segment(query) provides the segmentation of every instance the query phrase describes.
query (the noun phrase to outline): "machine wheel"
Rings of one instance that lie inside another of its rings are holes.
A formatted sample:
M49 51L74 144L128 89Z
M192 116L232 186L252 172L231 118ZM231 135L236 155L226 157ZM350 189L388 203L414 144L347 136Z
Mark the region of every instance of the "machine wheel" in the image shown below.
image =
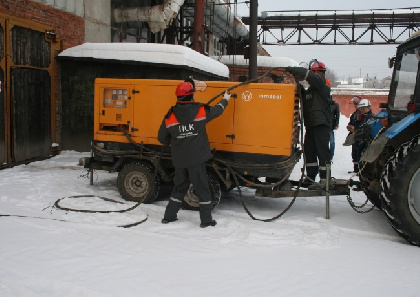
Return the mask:
M208 178L211 195L212 201L212 206L213 210L219 203L221 198L221 189L219 181L216 176L212 173L208 172ZM198 196L194 193L194 190L192 185L190 185L190 187L182 203L182 207L183 209L194 210L199 210L199 200Z
M359 176L360 181L364 192L366 196L373 205L379 209L382 209L380 196L379 191L380 190L374 191L370 189L369 188L370 183L369 179L364 177L366 175L367 177L371 171L372 173L374 165L376 164L371 164L367 163L359 162L359 168L364 168ZM379 181L376 182L379 188Z
M122 197L126 200L138 202L143 203L150 203L154 201L158 195L160 187L160 179L157 175L153 181L154 170L152 166L146 163L142 162L135 162L125 165L118 175L118 189Z
M229 187L225 187L227 186L223 183L218 182L220 183L221 191L223 193L228 193L237 187L235 186L237 185L233 184Z
M385 169L381 177L381 193L382 207L385 212L392 227L405 239L412 244L420 246L420 158L418 157L420 153L420 135L417 135L410 141L402 145L388 161L385 166Z
M379 209L382 209L381 202L379 195L377 193L370 191L367 189L363 189L363 191L368 199L373 205Z

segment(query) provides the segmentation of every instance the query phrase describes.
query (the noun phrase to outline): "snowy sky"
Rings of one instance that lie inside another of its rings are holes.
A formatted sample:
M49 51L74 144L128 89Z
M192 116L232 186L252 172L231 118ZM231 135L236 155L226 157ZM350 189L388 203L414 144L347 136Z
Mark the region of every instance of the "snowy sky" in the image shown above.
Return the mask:
M373 46L369 45L349 46L340 45L316 46L307 45L295 46L288 45L284 46L263 46L272 56L288 57L300 62L308 62L312 59L316 58L335 71L339 78L357 77L361 75L363 77L367 75L380 78L391 75L392 71L387 67L387 59L395 55L396 45L379 45ZM333 1L314 1L310 0L294 1L258 0L259 6L258 11L259 15L264 11L299 10L356 10L379 9L391 9L413 7L420 7L419 1L415 0L387 1L380 0L361 1L363 0L345 1L341 0ZM237 11L239 15L249 16L249 8L244 1L238 1Z
M408 244L390 227L383 212L377 209L365 214L356 213L350 206L345 196L330 196L330 219L325 218L325 197L299 198L283 217L271 223L253 221L243 209L237 189L225 195L212 214L218 223L216 227L199 228L199 213L181 209L178 221L167 225L160 224L168 199L168 190L163 191L157 201L123 213L88 213L64 211L53 206L58 199L61 207L90 210L119 210L131 207L133 203L122 200L117 189L117 174L97 170L94 176L94 185L90 186L84 169L77 165L79 158L90 154L65 151L51 159L0 170L0 214L13 216L0 216L0 297L136 297L140 296L225 297L285 296L290 297L373 297L419 296L420 255L419 248ZM257 218L270 218L280 213L290 204L290 198L275 199L254 197L254 189L243 189L246 205ZM336 139L336 152L332 167L333 177L347 179L351 177L347 172L352 166L349 147L341 146L347 133L345 129L348 119L342 116ZM365 196L359 192L351 191L351 197L358 206L365 201ZM296 165L291 177L298 180L302 163ZM117 227L147 219L144 223L130 228ZM116 199L123 204L101 200L97 197Z

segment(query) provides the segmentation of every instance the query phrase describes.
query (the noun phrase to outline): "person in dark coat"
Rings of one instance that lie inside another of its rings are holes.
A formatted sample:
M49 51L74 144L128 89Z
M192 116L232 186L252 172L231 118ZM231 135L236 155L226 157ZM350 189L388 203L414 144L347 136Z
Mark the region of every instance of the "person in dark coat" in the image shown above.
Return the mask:
M371 106L371 102L367 99L361 99L358 105L358 114L366 116L360 120L356 120L354 126L353 133L356 133L355 141L353 145L354 149L354 153L353 160L355 165L357 165L355 168L355 172L359 172L359 163L361 156L363 152L369 144L369 137L362 132L361 127L366 123L369 118L368 115L372 115ZM359 133L356 132L360 129Z
M349 135L348 136L351 134L360 126L361 122L362 121L358 120L358 114L359 116L360 112L358 109L358 105L361 100L361 96L354 96L350 101L350 103L354 104L355 108L356 109L354 113L350 115L350 117L349 122L347 126L347 130L349 131ZM352 145L352 153L353 171L349 171L348 173L357 173L359 170L358 160L357 157L359 153L358 151L359 147L354 143L350 145Z
M340 112L339 104L333 100L331 100L332 102L330 106L331 107L332 117L332 124L330 132L330 152L331 158L332 160L334 155L335 149L335 130L339 129Z
M192 183L195 192L199 198L199 204L200 218L201 222L200 227L216 226L217 222L211 218L212 203L211 194L209 187L205 164L212 156L206 128L206 124L222 114L227 105L231 94L225 93L222 100L214 106L210 106L200 103L194 101L195 86L193 80L189 79L178 85L176 91L177 101L176 105L172 106L164 117L158 133L158 140L164 145L171 145L172 161L175 168L175 174L173 179L174 185L162 222L166 224L177 220L177 214L182 204L183 199Z
M331 162L331 158L329 146L330 136L330 132L332 124L331 99L331 88L326 84L325 73L326 69L325 64L316 60L310 62L309 69L301 67L288 67L287 70L291 72L297 80L306 80L310 86L306 92L303 101L303 117L306 130L304 141L304 152L306 160L306 174L309 179L306 179L302 186L309 186L319 173L321 187L325 185L326 175L326 164Z

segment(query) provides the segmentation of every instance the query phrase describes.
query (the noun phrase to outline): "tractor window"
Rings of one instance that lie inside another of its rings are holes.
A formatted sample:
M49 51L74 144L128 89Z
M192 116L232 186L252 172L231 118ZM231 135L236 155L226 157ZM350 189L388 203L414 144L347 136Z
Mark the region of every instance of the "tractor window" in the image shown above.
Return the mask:
M420 61L420 48L407 50L400 58L400 61L397 61L395 74L393 84L395 87L393 102L393 107L396 109L406 110L407 105L410 101L413 102L415 91L416 84L416 80L418 80L418 73Z

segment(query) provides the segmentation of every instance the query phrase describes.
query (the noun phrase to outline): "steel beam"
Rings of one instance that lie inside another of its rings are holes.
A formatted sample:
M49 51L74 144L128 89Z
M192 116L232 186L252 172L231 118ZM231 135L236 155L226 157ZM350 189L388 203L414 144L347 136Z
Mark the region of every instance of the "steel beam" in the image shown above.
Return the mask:
M288 44L393 44L400 43L407 39L409 35L420 29L420 8L405 8L407 9L384 10L340 11L331 11L327 10L319 11L274 11L262 12L257 23L260 27L259 36L262 36L263 44L277 44L281 45ZM241 19L246 25L251 25L251 17L245 17ZM337 37L341 37L342 41L338 40ZM276 34L279 30L281 34Z

